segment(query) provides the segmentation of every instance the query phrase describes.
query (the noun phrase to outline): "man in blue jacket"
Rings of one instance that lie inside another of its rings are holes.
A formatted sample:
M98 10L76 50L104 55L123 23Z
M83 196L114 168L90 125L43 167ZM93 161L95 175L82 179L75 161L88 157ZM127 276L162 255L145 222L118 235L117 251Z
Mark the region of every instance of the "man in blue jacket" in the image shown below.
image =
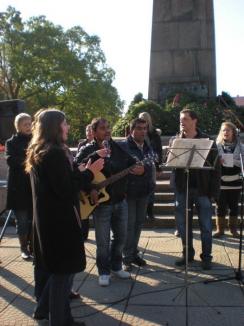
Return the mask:
M132 264L140 266L146 265L146 261L138 255L138 244L140 237L142 226L145 220L148 201L149 196L152 191L154 186L153 182L152 169L153 152L150 146L146 143L145 138L147 134L147 124L145 120L140 118L135 118L130 125L130 134L125 142L121 144L128 153L138 161L143 161L141 168L142 170L139 176L132 173L130 173L128 180L127 198L128 206L128 217L127 238L124 250L124 262L127 271L132 271Z

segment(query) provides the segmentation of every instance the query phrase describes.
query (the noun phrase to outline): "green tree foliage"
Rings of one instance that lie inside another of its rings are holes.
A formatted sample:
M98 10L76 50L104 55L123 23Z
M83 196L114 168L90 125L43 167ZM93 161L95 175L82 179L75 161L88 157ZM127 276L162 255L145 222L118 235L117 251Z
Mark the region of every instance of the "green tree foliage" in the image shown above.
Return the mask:
M129 107L127 112L124 117L119 119L115 125L113 129L113 134L116 136L124 136L129 126L130 122L131 121L135 118L142 112L147 112L151 115L154 126L158 128L161 128L164 113L161 107L156 103L155 102L143 99L143 94L139 93L135 95L135 96Z
M107 66L104 54L100 47L100 39L95 35L90 36L79 26L73 27L66 31L60 26L55 25L43 16L33 17L24 22L21 18L21 14L12 7L8 7L7 11L0 14L0 96L4 99L10 99L19 98L25 100L30 114L36 111L41 107L55 107L65 111L69 116L72 128L71 139L76 142L83 135L85 126L95 116L102 116L107 118L113 123L120 117L123 107L123 103L120 99L117 90L112 85L115 74L113 70Z
M226 92L222 92L222 95L212 99L198 97L192 94L182 93L175 94L168 98L162 106L152 101L145 100L140 92L136 95L131 103L127 112L124 117L118 120L113 129L115 136L124 136L125 131L131 120L138 116L143 111L149 112L152 117L154 126L162 130L162 135L175 135L179 130L179 116L182 109L186 107L195 111L199 117L198 126L205 132L211 135L217 134L219 130L221 123L226 120L231 121L239 127L242 120L242 110L236 106L234 101Z

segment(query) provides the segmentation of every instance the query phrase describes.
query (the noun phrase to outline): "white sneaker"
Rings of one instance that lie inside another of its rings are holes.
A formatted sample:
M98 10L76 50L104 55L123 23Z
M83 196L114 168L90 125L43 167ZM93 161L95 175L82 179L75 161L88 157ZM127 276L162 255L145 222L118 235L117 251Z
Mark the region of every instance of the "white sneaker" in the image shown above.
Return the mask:
M110 275L100 275L98 281L98 282L100 286L105 286L103 287L108 286L109 286L110 282Z
M111 271L113 274L114 275L118 277L118 278L125 279L129 279L131 277L130 273L122 269L118 271Z
M28 260L29 258L29 256L27 252L23 251L22 253L21 251L21 258L25 260Z

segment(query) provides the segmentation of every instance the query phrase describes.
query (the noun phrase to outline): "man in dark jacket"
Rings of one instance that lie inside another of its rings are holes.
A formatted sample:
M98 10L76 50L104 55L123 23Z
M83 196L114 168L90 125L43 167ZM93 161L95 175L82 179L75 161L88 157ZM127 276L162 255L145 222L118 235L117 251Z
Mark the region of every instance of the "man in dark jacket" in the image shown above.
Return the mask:
M25 113L18 114L15 119L15 127L18 132L6 141L6 156L8 167L8 177L7 200L7 209L13 210L16 218L16 231L19 238L21 253L21 257L26 260L30 258L31 251L29 246L31 233L32 213L32 198L30 180L29 175L26 174L24 170L24 163L26 156L26 151L31 138L31 117Z
M214 143L206 160L215 168L211 170L197 169L191 169L189 173L189 196L188 207L189 211L188 218L189 223L188 242L188 261L191 262L194 260L195 251L193 247L193 234L192 230L193 206L195 203L198 215L201 234L202 250L200 257L202 261L202 268L206 270L211 269L212 251L212 217L213 211L211 202L217 198L220 190L220 166L216 144ZM175 263L177 266L181 266L185 265L186 243L186 191L186 171L183 169L175 169L174 174L175 172L175 198L176 218L177 228L179 231L181 237L183 248L183 257ZM197 127L198 118L195 112L189 109L183 109L180 113L180 134L176 137L194 139L201 138L209 138L209 136L200 131Z
M139 175L130 174L129 176L127 196L128 208L128 223L126 244L124 250L124 262L127 271L132 271L132 263L141 266L146 265L146 261L141 258L138 254L138 244L141 232L142 226L145 220L148 201L149 196L154 188L154 183L152 174L153 164L153 153L152 149L145 140L147 133L147 125L146 121L140 118L135 118L130 125L130 135L125 142L124 146L127 150L129 154L139 161L144 161L142 167L142 173Z
M109 200L98 205L93 212L97 250L97 254L96 261L98 269L99 277L98 281L100 286L108 286L110 282L110 275L111 271L117 277L125 279L130 277L130 274L122 269L122 253L126 239L128 214L128 209L126 200L127 184L127 178L125 177L107 186L106 190L109 195ZM122 171L135 164L135 160L129 155L115 142L111 138L110 128L107 120L101 118L92 120L92 127L94 135L94 141L86 146L81 148L76 157L77 163L85 162L90 159L95 160L99 157L103 157L105 161L104 167L102 171L106 178L110 177ZM98 202L98 194L94 188L91 192L91 197L95 204ZM136 167L132 170L136 173L141 173L141 167ZM112 243L110 247L110 229L113 233Z

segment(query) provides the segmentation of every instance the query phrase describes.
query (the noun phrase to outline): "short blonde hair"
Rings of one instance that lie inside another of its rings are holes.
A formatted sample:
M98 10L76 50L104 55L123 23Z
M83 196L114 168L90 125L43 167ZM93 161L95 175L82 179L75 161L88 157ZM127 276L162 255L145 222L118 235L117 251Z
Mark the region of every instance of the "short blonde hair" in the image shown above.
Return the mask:
M16 131L19 131L19 127L22 121L27 120L25 119L30 119L31 121L31 116L29 114L25 113L21 113L19 114L15 117L14 124L14 125L16 129Z

